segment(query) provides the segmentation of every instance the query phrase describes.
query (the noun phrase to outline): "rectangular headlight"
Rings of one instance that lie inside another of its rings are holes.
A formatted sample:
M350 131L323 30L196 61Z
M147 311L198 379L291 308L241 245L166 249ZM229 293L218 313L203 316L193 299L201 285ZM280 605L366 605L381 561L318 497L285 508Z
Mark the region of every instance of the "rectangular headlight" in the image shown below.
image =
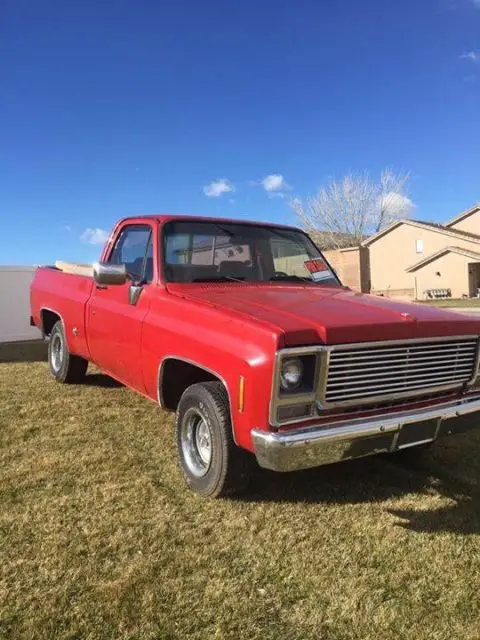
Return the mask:
M298 394L308 394L314 391L315 384L317 356L314 354L306 355L292 355L294 356L285 355L281 360L279 364L279 390L280 396L284 396Z
M286 348L276 353L269 417L270 423L275 426L304 421L317 415L318 386L322 379L323 361L323 349L313 346L311 347Z

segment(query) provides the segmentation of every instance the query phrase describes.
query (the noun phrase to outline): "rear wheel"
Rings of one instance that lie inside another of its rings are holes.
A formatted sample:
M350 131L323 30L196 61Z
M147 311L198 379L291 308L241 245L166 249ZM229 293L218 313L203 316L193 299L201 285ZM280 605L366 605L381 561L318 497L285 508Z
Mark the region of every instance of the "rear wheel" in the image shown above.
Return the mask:
M181 468L188 484L193 491L203 496L218 497L242 491L247 487L251 473L252 455L235 445L233 439L228 398L223 384L219 382L206 382L192 385L183 393L177 409L176 424L176 435L178 452Z
M74 383L81 382L85 376L88 365L88 361L78 356L71 354L68 350L64 329L61 321L57 321L52 330L50 336L48 348L48 358L50 370L56 380L63 383Z

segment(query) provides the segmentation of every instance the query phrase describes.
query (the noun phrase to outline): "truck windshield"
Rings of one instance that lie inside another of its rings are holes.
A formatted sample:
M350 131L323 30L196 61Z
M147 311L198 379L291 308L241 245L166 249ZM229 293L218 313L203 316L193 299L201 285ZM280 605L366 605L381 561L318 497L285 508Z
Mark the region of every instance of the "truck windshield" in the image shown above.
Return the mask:
M340 286L340 282L320 252L306 234L292 229L270 226L258 226L236 223L189 221L173 221L165 224L163 239L163 255L165 279L169 282L259 282L280 283L291 282L336 287Z

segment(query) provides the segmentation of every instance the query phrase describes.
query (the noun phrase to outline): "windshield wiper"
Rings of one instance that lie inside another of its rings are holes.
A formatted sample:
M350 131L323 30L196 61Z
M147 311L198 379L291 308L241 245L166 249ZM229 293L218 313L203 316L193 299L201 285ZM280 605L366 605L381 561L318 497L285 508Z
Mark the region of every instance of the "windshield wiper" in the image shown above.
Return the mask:
M208 277L192 278L192 282L196 283L221 282L228 282L232 281L241 283L245 283L245 281L231 276L219 276L215 277Z
M313 283L312 279L308 277L303 277L295 275L290 275L286 274L284 275L276 275L272 276L269 280L271 282L277 281L308 282Z

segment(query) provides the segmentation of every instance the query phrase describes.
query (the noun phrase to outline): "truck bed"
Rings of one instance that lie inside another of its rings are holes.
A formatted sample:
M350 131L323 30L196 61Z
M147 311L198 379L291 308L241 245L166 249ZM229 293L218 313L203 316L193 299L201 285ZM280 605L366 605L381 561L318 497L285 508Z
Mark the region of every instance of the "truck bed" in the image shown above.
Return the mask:
M55 264L56 269L60 270L65 273L75 274L79 275L83 275L89 277L93 277L93 268L91 264L79 263L68 262L62 261L56 261Z
M86 313L86 305L91 296L94 283L91 276L78 273L67 272L54 267L40 267L36 270L31 287L31 313L33 322L39 329L43 331L45 321L53 321L53 313L58 314L64 323L65 331L69 352L88 358L89 356L85 327Z

